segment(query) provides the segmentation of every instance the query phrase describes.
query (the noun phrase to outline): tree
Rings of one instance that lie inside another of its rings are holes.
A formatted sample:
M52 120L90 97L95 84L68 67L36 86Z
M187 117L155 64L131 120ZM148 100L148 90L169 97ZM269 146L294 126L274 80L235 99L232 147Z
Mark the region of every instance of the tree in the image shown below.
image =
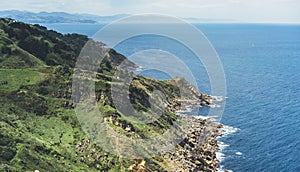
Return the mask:
M45 60L49 51L49 45L42 40L39 39L31 35L32 36L29 36L25 39L20 41L18 45L25 50L29 52L39 58L43 60Z

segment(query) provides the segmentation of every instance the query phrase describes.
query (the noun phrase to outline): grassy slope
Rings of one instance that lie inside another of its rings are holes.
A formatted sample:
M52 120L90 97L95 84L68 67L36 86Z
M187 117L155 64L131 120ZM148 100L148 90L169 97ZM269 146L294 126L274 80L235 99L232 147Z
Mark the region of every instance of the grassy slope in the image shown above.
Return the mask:
M70 83L70 73L62 77L60 70L64 69L68 69L75 63L72 61L73 55L79 52L74 50L79 46L75 44L77 37L78 39L85 38L81 36L71 35L63 36L52 31L48 32L44 28L20 23L12 23L12 20L2 19L0 25L0 95L1 118L0 127L0 171L4 170L9 171L32 171L36 169L43 171L91 171L113 169L118 166L118 161L115 157L97 149L93 144L86 145L85 150L79 151L75 146L88 138L79 126L74 110L63 106L64 102L69 101L70 97L62 97L65 95L58 95L70 90L65 90L65 85ZM21 38L27 32L36 37L40 36L46 38L42 41L49 43L45 49L51 49L44 58L28 46L21 47L20 42L25 41L27 37ZM92 158L86 158L91 149L96 149L99 157L97 162ZM58 41L51 41L49 34L53 34ZM81 45L88 39L83 39ZM71 62L63 63L67 60L71 60ZM57 46L64 46L61 49Z
M132 160L121 159L97 147L81 129L72 105L71 96L72 69L81 48L88 39L84 36L75 34L69 35L63 35L46 29L40 26L24 24L7 19L0 19L0 105L1 109L0 118L0 171L32 171L37 169L42 171L125 171L132 164ZM149 138L166 130L177 117L171 112L167 112L156 122L146 125L142 125L124 117L114 108L111 101L110 88L111 84L120 84L111 82L111 77L116 66L126 58L112 49L104 61L109 63L103 63L97 76L96 87L97 98L100 111L107 117L111 117L114 121L109 125L117 131L132 137ZM162 82L152 79L137 76L130 88L133 106L140 111L146 111L149 107L149 102L144 96L149 97L152 90L158 89L165 93L169 102L178 97L179 93L178 87L171 81ZM149 159L146 166L150 170L163 170L165 165L154 159ZM127 132L124 127L113 123L117 121L131 127L134 132Z

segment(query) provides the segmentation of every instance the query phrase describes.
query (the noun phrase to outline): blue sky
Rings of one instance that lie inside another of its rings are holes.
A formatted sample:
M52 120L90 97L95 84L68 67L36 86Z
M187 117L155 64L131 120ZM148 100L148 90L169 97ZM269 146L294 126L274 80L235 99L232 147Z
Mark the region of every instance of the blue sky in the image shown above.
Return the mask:
M300 23L300 0L44 0L1 0L0 10L24 10L36 12L45 11L61 11L73 13L87 13L101 15L110 15L122 13L133 14L152 13L169 15L179 17L191 17L211 19L232 20L242 22L277 23Z

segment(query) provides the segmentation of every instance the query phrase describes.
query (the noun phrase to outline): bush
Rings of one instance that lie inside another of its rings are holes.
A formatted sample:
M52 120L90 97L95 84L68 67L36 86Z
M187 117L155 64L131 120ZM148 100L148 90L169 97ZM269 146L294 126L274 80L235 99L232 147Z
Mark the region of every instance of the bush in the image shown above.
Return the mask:
M39 39L33 36L30 36L25 39L21 41L20 41L18 45L25 50L29 52L35 56L43 60L45 60L46 57L49 52L49 45L42 40Z

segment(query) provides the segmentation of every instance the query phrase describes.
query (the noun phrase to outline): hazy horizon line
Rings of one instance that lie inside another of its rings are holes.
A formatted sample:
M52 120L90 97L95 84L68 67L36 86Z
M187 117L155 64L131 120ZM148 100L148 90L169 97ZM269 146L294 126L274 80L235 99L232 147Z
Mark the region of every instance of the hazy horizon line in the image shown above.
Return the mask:
M264 21L260 21L252 22L242 21L231 19L224 19L218 18L220 19L212 18L204 18L191 16L189 17L185 17L173 16L180 19L182 19L187 22L195 24L260 24L279 25L300 25L300 22L278 22ZM136 15L143 15L143 14L142 12L141 14L119 13L117 13L109 15L103 15L88 13L69 12L63 11L44 11L46 10L38 11L19 10L17 9L10 9L8 10L0 10L0 12L14 12L12 11L21 12L25 12L37 14L42 13L63 13L73 15L88 15L100 17L120 16L126 16L124 17L120 17L120 19L123 18ZM144 14L149 14L165 15L166 14L150 13L144 13ZM197 22L193 22L190 20L200 20ZM94 23L97 24L105 24L103 23ZM63 24L69 24L67 23L60 23ZM200 21L203 20L205 21Z

